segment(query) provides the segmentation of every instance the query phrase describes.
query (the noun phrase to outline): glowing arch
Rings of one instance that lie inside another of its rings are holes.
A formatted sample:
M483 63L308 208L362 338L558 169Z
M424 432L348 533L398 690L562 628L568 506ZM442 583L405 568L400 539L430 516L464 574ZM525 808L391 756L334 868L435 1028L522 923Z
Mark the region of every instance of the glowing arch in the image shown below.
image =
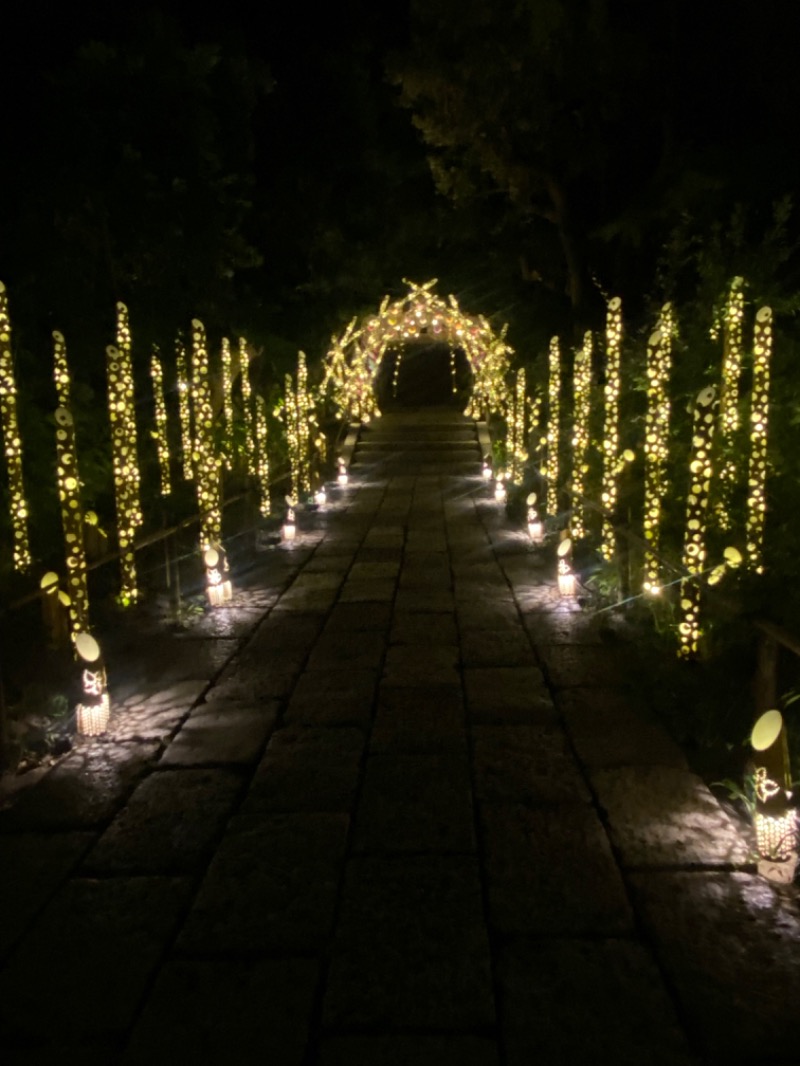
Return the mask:
M474 417L486 417L491 413L503 410L507 400L506 377L513 351L506 341L507 324L496 334L483 316L471 316L462 311L453 294L445 301L433 291L438 279L434 278L422 285L403 279L409 290L406 295L392 302L385 296L377 313L358 322L355 317L340 336L334 336L324 361L325 371L321 390L331 398L341 419L351 421L368 421L379 412L373 385L385 353L390 346L418 339L440 340L464 351L473 373L472 395L465 413Z

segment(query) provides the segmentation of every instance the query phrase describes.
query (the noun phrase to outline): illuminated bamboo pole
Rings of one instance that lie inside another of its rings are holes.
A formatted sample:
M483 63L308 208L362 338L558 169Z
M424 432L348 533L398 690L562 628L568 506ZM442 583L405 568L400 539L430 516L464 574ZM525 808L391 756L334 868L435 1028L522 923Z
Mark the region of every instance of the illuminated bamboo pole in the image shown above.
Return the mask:
M308 378L305 352L298 352L296 401L297 415L297 425L299 456L299 472L300 478L299 491L303 493L311 493L311 430L313 406L308 389Z
M194 450L192 429L191 386L186 349L181 337L177 337L175 345L176 357L176 368L181 444L183 476L184 480L193 480L193 454Z
M239 337L239 358L241 378L242 399L245 429L247 471L250 477L259 479L258 454L258 434L256 418L256 413L253 408L252 385L250 374L250 359L247 349L247 343L245 337Z
M526 374L524 368L520 368L515 375L515 385L510 398L508 418L508 462L509 468L508 472L509 480L513 483L519 483L522 479L524 464L527 457L525 450L526 408L527 403L526 390Z
M129 420L126 412L128 392L119 350L114 346L107 346L106 350L107 364L109 420L111 425L112 457L115 489L117 537L120 556L121 582L119 601L124 607L133 604L138 597L138 591L134 545L135 532L138 526L138 483L134 474L138 469L135 451L135 436L132 441L128 433Z
M604 460L601 498L603 511L602 532L600 553L607 562L614 558L616 548L615 517L618 495L619 453L619 412L622 324L621 298L613 297L608 304L606 326L606 344L604 434L602 447Z
M549 352L548 413L548 421L546 442L547 448L547 458L544 472L547 483L547 494L546 503L547 513L554 515L558 512L559 443L560 395L560 352L558 336L551 337Z
M53 331L52 336L54 344L54 376L58 405L69 409L71 400L70 394L71 390L71 382L67 356L65 337L58 331Z
M738 474L736 461L733 453L740 424L738 407L740 381L743 356L744 279L736 276L732 282L725 308L723 322L723 355L719 407L719 435L718 448L723 458L718 472L719 484L715 513L719 527L723 530L730 530L732 523L731 510Z
M263 517L268 517L271 513L270 482L270 469L268 447L268 427L266 401L259 394L256 398L255 421L255 426L257 441L257 474L259 486L260 502L260 512Z
M583 347L575 355L573 379L573 440L572 507L571 527L574 538L586 536L586 529L583 517L584 507L583 500L586 484L585 480L588 469L588 456L590 443L591 381L592 334L588 330L584 335Z
M204 552L221 544L221 525L220 472L214 444L213 415L208 353L205 329L201 321L192 319L193 406L195 431L195 441L193 455L198 505L201 516L201 545Z
M764 305L756 314L754 333L753 375L750 418L750 439L751 445L749 461L747 515L746 525L747 537L746 551L749 566L757 573L763 573L763 545L766 510L767 442L769 402L770 365L773 339L772 309Z
M56 432L57 481L65 546L70 625L73 642L79 633L89 631L89 599L84 540L84 522L79 491L79 478L73 416L68 408L59 405L55 413Z
M123 401L122 415L129 446L128 473L129 485L128 489L129 509L129 518L135 531L143 522L140 499L140 473L137 449L137 433L131 335L129 323L128 309L124 303L117 303L117 342L120 383L120 396Z
M28 570L32 561L30 552L28 530L28 509L25 496L22 463L22 445L17 412L17 391L11 345L11 326L5 285L0 281L0 417L2 421L4 449L7 473L12 531L14 568L21 572Z
M715 387L707 387L698 394L694 407L692 444L690 455L690 480L682 561L683 568L692 576L681 581L680 604L681 620L678 627L679 643L679 656L690 659L697 654L702 633L700 621L700 576L703 572L706 558L706 524L712 468L712 445L714 432L716 391Z
M161 495L166 496L171 493L170 451L169 447L167 411L163 383L163 370L157 348L151 356L151 377L153 385L153 392L155 415L155 434L157 453L159 462Z
M230 343L228 337L223 337L221 345L222 393L222 401L224 421L223 448L223 456L226 469L231 469L233 452L233 409L232 386L232 357Z
M655 595L661 589L658 557L663 504L668 486L667 472L670 405L668 388L671 371L671 347L674 324L672 305L667 302L662 309L657 329L648 340L647 356L648 400L645 425L644 456L645 460L644 483L644 537L647 545L644 560L643 589Z

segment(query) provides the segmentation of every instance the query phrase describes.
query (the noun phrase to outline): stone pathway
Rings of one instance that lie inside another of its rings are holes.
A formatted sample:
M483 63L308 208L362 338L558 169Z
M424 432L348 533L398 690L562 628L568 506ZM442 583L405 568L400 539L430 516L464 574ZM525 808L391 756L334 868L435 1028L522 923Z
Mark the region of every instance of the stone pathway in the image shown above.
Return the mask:
M138 635L109 654L115 711L109 736L80 746L0 815L0 1009L3 1063L51 1063L58 1052L89 1064L258 1063L285 1066L526 1066L534 1064L800 1062L800 917L794 892L781 896L753 873L742 836L626 684L626 663L636 651L605 634L597 622L555 600L551 551L534 552L475 477L392 476L341 491L325 514L302 514L300 542L268 552L237 586L235 607L208 615L185 636Z

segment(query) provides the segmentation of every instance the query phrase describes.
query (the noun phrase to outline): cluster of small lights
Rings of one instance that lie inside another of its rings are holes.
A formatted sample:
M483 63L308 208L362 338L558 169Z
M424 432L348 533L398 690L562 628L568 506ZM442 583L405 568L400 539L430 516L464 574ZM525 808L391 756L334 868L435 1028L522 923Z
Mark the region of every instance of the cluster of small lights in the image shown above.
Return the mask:
M454 295L446 302L433 292L437 278L420 285L406 280L409 290L407 295L393 302L386 295L376 316L370 317L359 326L354 318L340 337L333 337L325 362L325 373L321 390L330 396L341 418L347 420L369 420L377 411L372 384L387 349L396 350L402 343L420 338L439 339L449 344L454 356L457 349L463 349L473 370L473 392L468 414L478 417L493 412L503 412L506 400L505 376L512 351L505 339L505 329L497 336L483 317L470 317L461 311ZM398 374L399 360L395 362L394 374Z
M250 375L250 359L247 349L247 343L245 337L239 337L239 363L240 367L242 399L245 429L247 471L250 477L255 479L259 478L258 459L258 436L256 418L256 414L253 409L253 393Z
M392 393L396 398L400 371L403 357L402 351L398 351L395 356L392 379Z
M132 376L129 360L125 361L119 349L109 345L106 349L109 417L111 428L112 455L115 489L118 546L120 552L121 586L119 600L122 605L129 606L138 599L134 538L142 519L140 510L138 465L135 433L130 435L131 418L128 408L133 405Z
M572 538L569 531L565 531L557 549L557 586L560 597L567 599L575 596L576 590L576 578L572 568Z
M782 815L777 816L755 813L754 822L757 848L759 856L779 861L787 859L797 851L797 821L795 809L789 809Z
M308 389L306 358L304 353L300 352L298 356L296 388L291 375L286 375L284 402L278 413L284 422L291 474L291 491L293 499L297 500L311 491L311 438L312 428L317 426L314 403Z
M455 350L451 345L449 353L449 357L451 378L451 386L452 394L456 395L458 391L457 378L457 363Z
M182 339L179 336L176 340L176 364L180 430L184 480L190 480L194 477L192 458L194 449L193 444L191 402L191 386L186 349Z
M550 340L549 355L548 418L546 442L547 454L544 473L547 483L547 513L556 514L558 510L559 444L560 394L560 351L558 337L554 336Z
M221 525L220 474L215 448L208 352L205 329L201 321L192 319L193 406L195 430L195 438L193 456L198 504L201 516L201 543L203 552L221 543Z
M83 695L82 701L76 708L76 726L79 733L91 736L101 736L106 730L110 714L110 701L108 693L106 671L99 645L93 636L87 630L76 634L74 640L76 656L83 663L81 680Z
M221 345L222 395L222 402L224 421L223 441L222 450L226 469L230 470L232 465L233 447L233 418L232 373L232 355L230 343L228 337L223 337Z
M662 307L658 328L649 338L647 350L647 377L648 381L644 449L645 468L644 475L644 536L647 546L644 560L643 589L655 595L661 589L658 559L662 510L662 503L668 488L667 471L670 404L668 388L671 371L671 346L675 327L672 305L668 303Z
M60 405L55 412L56 431L57 480L65 547L65 555L71 631L74 640L78 634L89 630L89 601L83 527L84 523L80 499L80 485L77 462L74 423L72 415L68 408Z
M621 298L615 297L608 302L606 326L606 359L604 395L605 399L603 451L604 460L602 490L601 496L603 512L602 535L600 553L606 561L612 560L615 552L614 516L618 495L619 431L619 413L622 325Z
M135 410L135 394L133 370L131 333L127 306L121 302L116 304L117 314L117 344L121 386L121 396L124 401L122 413L130 447L130 455L129 459L131 486L131 520L137 529L142 523L143 519L140 500L140 474L137 449L137 430Z
M268 447L268 426L266 402L259 394L256 398L255 420L256 450L257 454L256 469L259 486L260 504L260 512L263 517L268 517L271 513L270 482L270 471Z
M692 443L690 457L690 485L687 500L687 510L682 563L684 569L694 578L684 579L681 584L680 603L681 620L678 625L679 655L688 659L697 654L701 635L700 614L700 583L696 576L703 572L706 557L705 534L712 466L711 450L714 432L716 392L715 387L707 387L698 394L694 407Z
M723 357L719 407L720 448L724 456L719 472L719 499L715 507L716 518L721 529L728 530L731 526L731 505L737 480L736 463L731 453L739 426L739 391L743 354L744 284L742 277L735 277L732 282L724 312L723 329Z
M29 545L28 530L28 510L25 497L22 464L22 446L17 413L17 392L11 346L11 329L5 285L0 281L0 417L2 421L4 448L8 481L13 539L13 556L15 570L26 571L32 563Z
M508 472L508 478L514 485L522 481L525 463L528 457L525 449L526 437L526 419L528 403L526 392L526 375L524 367L516 372L515 385L510 397L506 418L508 430L507 451L509 467Z
M156 350L151 356L151 376L153 387L153 393L155 416L155 436L160 474L160 485L162 497L171 494L170 451L169 447L167 410L164 392L162 363Z
M585 536L586 530L583 519L583 498L585 491L585 480L588 467L588 458L590 442L592 333L588 331L584 335L584 342L580 351L576 352L574 365L573 384L574 395L573 404L573 419L572 530L575 537Z
M773 333L771 308L765 306L759 309L755 317L753 359L753 373L750 418L750 450L748 483L747 519L746 523L747 537L746 549L749 566L757 573L763 573L763 542L766 511L767 441L769 404L769 383Z
M54 346L54 377L58 406L69 408L71 399L71 380L67 356L65 337L59 331L53 331L52 335Z

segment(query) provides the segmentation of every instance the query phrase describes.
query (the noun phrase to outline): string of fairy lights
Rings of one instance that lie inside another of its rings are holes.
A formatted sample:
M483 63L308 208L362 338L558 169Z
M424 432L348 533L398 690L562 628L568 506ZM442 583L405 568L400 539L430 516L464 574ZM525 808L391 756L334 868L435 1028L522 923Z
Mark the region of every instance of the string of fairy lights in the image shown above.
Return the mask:
M744 279L736 276L731 284L724 310L722 327L723 339L723 354L721 380L719 395L719 415L718 450L721 454L718 475L718 487L715 514L717 523L722 530L730 530L732 523L732 505L738 478L735 450L736 439L740 424L739 413L739 390L743 359Z
M601 495L603 516L600 552L605 561L613 560L616 551L615 516L618 494L619 430L619 405L621 385L620 372L621 364L622 316L621 298L615 297L608 302L606 325L606 356L604 393L605 409L603 444L603 477Z
M215 449L213 413L208 352L205 327L199 319L193 319L191 324L192 336L192 364L193 368L192 391L195 433L193 455L198 506L201 516L200 542L204 551L221 543L221 509L219 464Z
M163 369L161 360L157 349L152 352L150 370L153 389L155 424L154 436L155 437L160 476L160 490L162 496L169 496L172 490L171 479L171 462L169 442L167 409L164 391Z
M669 452L668 441L670 414L669 384L671 372L671 355L674 320L672 305L667 302L662 308L657 328L650 336L647 346L647 409L645 418L643 531L647 547L643 562L643 590L656 595L660 589L660 567L658 559L664 499L668 490L667 465Z
M559 337L553 336L550 342L548 357L548 416L546 442L546 458L543 471L547 486L547 511L554 516L558 511L560 416L561 364Z
M772 310L765 305L759 309L755 317L750 423L750 454L748 474L748 492L746 530L746 552L749 565L754 572L763 573L763 545L766 514L767 440L768 428L770 367L773 339Z
M183 478L187 481L192 480L194 475L193 460L193 444L191 394L191 382L186 347L180 335L175 341L176 365L176 380L179 410L179 417Z
M32 563L28 531L28 507L25 494L22 461L22 442L18 419L17 404L17 391L11 342L11 326L5 285L0 281L0 416L2 420L4 451L9 494L9 505L13 539L13 563L16 570L22 572L27 571Z
M223 337L221 343L221 373L223 424L223 460L225 468L231 470L233 463L233 388L232 355L230 343L228 337Z
M584 519L584 501L590 444L591 390L593 337L590 331L585 331L582 348L575 355L573 383L572 486L572 512L571 525L573 536L577 538L586 536L587 531Z

